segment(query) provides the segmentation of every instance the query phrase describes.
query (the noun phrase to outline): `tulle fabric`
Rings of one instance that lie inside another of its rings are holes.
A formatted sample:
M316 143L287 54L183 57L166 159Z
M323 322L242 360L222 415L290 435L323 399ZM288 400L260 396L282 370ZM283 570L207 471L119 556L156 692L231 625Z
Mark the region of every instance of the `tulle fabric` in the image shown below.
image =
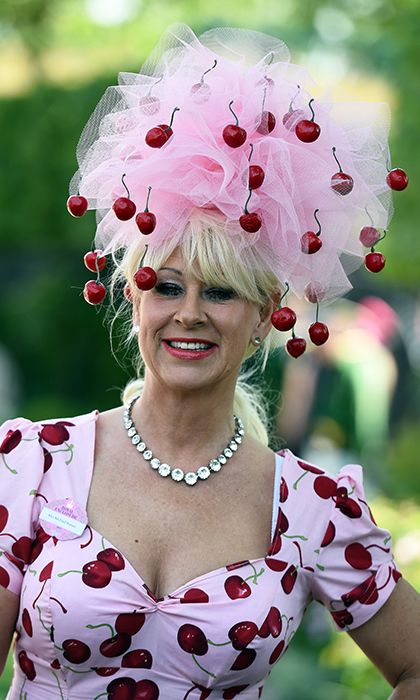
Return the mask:
M138 74L121 73L118 86L109 86L83 131L77 149L79 168L71 183L70 193L84 195L97 214L96 245L107 253L142 239L153 248L170 239L178 242L189 219L201 208L211 210L234 239L235 249L246 265L248 247L255 244L264 265L274 272L282 286L287 281L292 292L301 298L308 289L317 289L317 299L325 302L345 294L352 286L347 276L362 264L366 252L359 240L359 231L365 224L387 229L392 211L390 191L386 184L389 118L387 106L381 103L332 103L328 97L316 98L312 104L322 134L312 143L304 143L295 136L294 125L302 118L311 119L309 104L313 82L305 69L291 63L288 49L281 40L256 31L222 28L212 29L197 37L187 25L172 25ZM149 185L152 189L148 208L157 216L156 230L147 237L140 233L134 219L120 222L111 207L115 199L126 194L122 175L138 211L144 211ZM238 223L249 193L247 173L250 163L262 166L266 177L261 187L253 191L247 209L260 214L263 224L257 233L246 233ZM147 130L160 124L169 124L174 107L173 135L161 149L151 148L145 141ZM247 140L239 149L228 146L221 135L225 126L236 122L229 109L230 100L241 127L247 131ZM332 151L334 145L342 170L353 177L354 189L344 197L331 189L331 177L339 170ZM311 255L301 252L301 235L309 230L318 231L313 212L317 209L321 228L322 249ZM264 109L274 113L277 124L272 132L264 135L258 131Z

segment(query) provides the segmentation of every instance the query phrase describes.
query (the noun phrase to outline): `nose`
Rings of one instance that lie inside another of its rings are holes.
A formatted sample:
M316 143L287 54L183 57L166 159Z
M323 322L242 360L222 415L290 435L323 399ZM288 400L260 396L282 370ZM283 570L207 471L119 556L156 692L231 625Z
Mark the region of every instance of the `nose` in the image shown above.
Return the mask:
M192 328L205 323L207 318L199 291L191 288L179 299L179 304L175 316L175 321L186 328Z

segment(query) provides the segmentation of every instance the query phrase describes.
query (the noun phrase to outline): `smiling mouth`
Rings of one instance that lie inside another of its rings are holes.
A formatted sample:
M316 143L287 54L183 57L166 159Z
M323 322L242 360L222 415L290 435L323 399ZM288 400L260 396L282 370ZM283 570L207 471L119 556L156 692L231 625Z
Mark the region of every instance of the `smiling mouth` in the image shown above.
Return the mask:
M200 351L207 350L216 345L212 343L200 342L194 342L172 341L166 340L165 342L171 347L176 349L194 351Z

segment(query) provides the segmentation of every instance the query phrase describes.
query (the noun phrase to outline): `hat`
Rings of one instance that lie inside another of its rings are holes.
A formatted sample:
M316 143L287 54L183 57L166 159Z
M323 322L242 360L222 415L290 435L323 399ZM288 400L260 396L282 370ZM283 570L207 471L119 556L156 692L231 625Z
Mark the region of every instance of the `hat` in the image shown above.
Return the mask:
M94 245L101 253L90 252L90 268L99 272L96 261L143 238L149 249L180 241L190 218L200 209L211 209L234 241L235 250L245 266L250 265L247 249L255 247L264 266L276 276L279 286L312 303L329 303L352 289L348 276L362 264L375 273L384 267L385 257L374 248L387 229L392 215L391 189L404 189L409 180L402 169L387 170L390 160L388 147L389 111L385 103L335 103L327 96L313 98L314 82L303 67L291 63L289 51L282 40L256 31L228 28L213 28L197 37L187 25L170 26L138 74L120 73L118 86L109 86L82 132L77 149L78 169L70 184L69 211L78 217L88 209L96 209L97 226ZM273 325L280 330L291 330L296 320L281 306L273 315ZM91 304L103 300L105 287L97 299L84 295ZM317 340L316 344L324 343L328 336L322 328Z

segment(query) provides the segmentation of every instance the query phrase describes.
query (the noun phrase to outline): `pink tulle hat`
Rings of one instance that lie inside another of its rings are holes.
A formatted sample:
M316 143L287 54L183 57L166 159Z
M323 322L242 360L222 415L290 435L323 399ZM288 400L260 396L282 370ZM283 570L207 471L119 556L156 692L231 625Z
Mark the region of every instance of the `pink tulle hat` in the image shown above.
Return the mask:
M169 239L179 241L190 218L201 208L217 212L245 265L250 244L258 250L264 265L276 275L280 286L313 303L331 301L352 289L348 276L363 263L374 273L383 268L385 258L373 248L388 227L392 212L391 189L404 189L409 179L401 169L387 170L390 161L388 145L389 111L384 103L334 103L327 97L311 97L313 82L304 68L291 63L288 49L282 40L256 31L226 28L211 29L197 37L187 25L173 25L167 31L138 74L120 73L119 85L108 88L85 127L76 150L79 169L71 181L68 208L76 217L88 209L96 209L97 225L95 244L105 255L143 238L149 248L159 247ZM279 316L276 327L286 331Z

